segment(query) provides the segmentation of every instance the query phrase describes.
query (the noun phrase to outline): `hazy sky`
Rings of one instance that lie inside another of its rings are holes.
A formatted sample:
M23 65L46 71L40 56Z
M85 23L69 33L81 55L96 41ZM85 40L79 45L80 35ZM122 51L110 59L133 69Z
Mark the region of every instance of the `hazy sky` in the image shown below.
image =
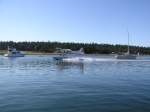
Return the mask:
M90 43L92 42L100 44L102 43L109 44L127 44L128 40L127 39L127 26L129 31L130 37L130 44L138 46L150 46L150 0L0 0L0 41L17 41L15 42L22 41L50 41L69 42Z

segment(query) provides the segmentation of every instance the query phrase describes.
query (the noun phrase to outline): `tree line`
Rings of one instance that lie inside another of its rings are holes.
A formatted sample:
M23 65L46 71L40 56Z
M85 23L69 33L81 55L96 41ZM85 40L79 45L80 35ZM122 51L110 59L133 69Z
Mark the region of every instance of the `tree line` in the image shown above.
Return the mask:
M25 51L33 51L42 52L51 53L55 52L57 47L60 48L76 50L78 50L83 47L86 54L106 54L122 52L127 52L127 45L123 45L115 44L117 45L105 44L89 43L82 43L66 42L50 42L52 41L42 42L39 41L35 42L26 42L28 41L21 42L5 41L0 41L0 50L6 50L8 46L11 47L18 49L16 50ZM143 54L150 55L150 47L134 46L130 46L130 52L134 54L140 53Z

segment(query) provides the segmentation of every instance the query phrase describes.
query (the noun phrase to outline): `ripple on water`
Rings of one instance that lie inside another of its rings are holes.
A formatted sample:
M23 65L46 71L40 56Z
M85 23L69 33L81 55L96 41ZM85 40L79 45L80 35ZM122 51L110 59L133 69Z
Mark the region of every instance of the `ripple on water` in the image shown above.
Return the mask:
M150 82L149 84L150 76L150 68L149 57L141 57L136 60L117 60L110 56L90 56L71 58L66 60L60 61L56 61L52 60L53 56L49 55L44 55L43 57L35 56L28 56L28 55L22 58L8 58L0 57L0 97L0 110L3 112L40 112L47 112L51 111L56 112L74 112L78 111L85 112L89 112L93 111L97 112L101 111L108 112L112 111L117 112L123 111L126 112L146 112L150 111L150 95L149 97L150 89Z

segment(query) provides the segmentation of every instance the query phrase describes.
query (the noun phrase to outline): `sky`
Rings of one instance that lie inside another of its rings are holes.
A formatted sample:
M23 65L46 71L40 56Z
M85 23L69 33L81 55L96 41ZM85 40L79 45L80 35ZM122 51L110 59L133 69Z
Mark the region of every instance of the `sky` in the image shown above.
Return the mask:
M149 15L150 9L150 0L0 0L0 41L13 41L17 42L26 41L52 41L64 42L87 43L110 44L117 45L115 44L128 45L128 38L127 29L128 29L130 40L129 38L130 45L135 46L139 46L150 47L150 13Z

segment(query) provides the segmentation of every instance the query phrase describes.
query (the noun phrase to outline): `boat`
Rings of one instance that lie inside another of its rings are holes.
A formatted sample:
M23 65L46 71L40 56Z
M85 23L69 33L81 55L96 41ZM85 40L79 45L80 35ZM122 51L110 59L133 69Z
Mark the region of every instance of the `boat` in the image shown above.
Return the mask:
M127 53L119 53L114 57L117 59L136 59L136 55L132 54L131 55L128 51Z
M17 50L15 49L17 48L10 48L8 45L7 53L2 56L9 57L24 57L25 55L25 54Z
M117 59L136 59L137 56L133 54L130 54L129 43L129 33L127 29L128 35L128 49L127 53L120 53L120 52L114 57Z

